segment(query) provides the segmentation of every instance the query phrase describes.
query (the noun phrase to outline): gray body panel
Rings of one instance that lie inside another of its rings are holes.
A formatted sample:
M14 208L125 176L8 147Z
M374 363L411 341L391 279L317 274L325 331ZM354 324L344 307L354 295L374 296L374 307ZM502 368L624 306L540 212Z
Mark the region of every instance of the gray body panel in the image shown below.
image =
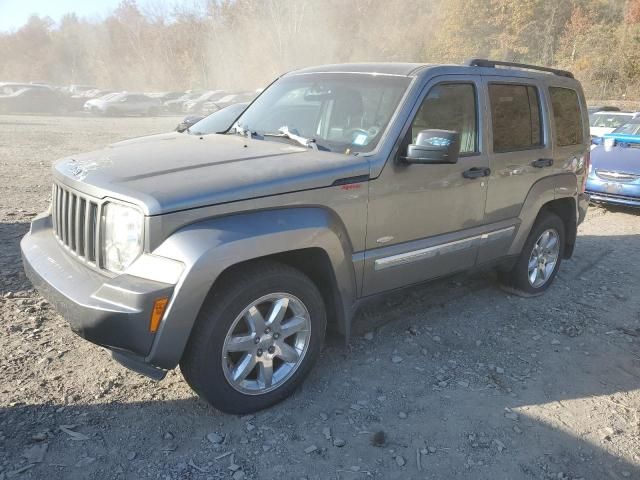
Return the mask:
M186 265L185 273L176 287L177 294L173 297L148 359L149 363L166 368L174 367L181 356L199 309L194 309L194 305L201 305L214 282L224 270L243 261L284 252L306 249L311 245L324 251L330 261L342 301L343 319L350 318L350 310L357 297L356 273L351 258L352 249L340 219L328 209L302 208L266 210L218 218L188 226L176 232L153 253L161 256L178 260Z
M179 362L204 300L225 270L248 260L310 249L320 251L330 265L338 301L333 316L341 331L348 335L351 316L359 302L367 296L518 255L541 209L560 198L570 202L574 225L581 221L586 207L580 184L586 172L576 168L587 153L588 126L586 104L578 82L569 78L512 69L410 64L349 64L310 68L286 74L299 75L327 72L410 76L411 83L374 151L358 156L317 151L284 142L252 140L235 135L194 136L170 133L121 142L98 152L73 156L55 164L54 180L95 199L114 199L135 204L145 213L144 261L137 261L123 275L95 272L85 294L137 278L148 288L147 295L170 290L172 299L152 342L117 354L127 356L129 364L169 370ZM462 157L453 165L404 165L399 162L401 141L429 89L441 82L473 82L477 88L479 153ZM544 145L537 149L499 154L492 152L491 116L486 96L489 82L533 83L541 92ZM558 148L553 137L553 118L547 92L548 85L571 87L579 93L585 130L584 145ZM37 225L43 227L23 240L25 262L31 278L51 284L42 291L54 297L69 286L45 268L46 253L28 255L34 243L51 250L50 257L57 258L65 252L45 238L48 216L44 215ZM489 177L467 179L461 174L472 166L492 169ZM535 168L530 164L538 158L554 158L551 168ZM181 266L172 278L159 274L167 263ZM133 293L120 301L124 305L140 305L140 298ZM90 308L79 298L70 298L76 309Z
M72 329L82 337L106 347L140 353L150 351L155 336L148 330L149 315L155 298L172 295L174 285L131 275L122 275L114 280L86 267L72 258L53 236L51 228L51 216L41 215L33 220L30 233L22 239L21 248L26 273L32 283L68 321Z
M55 178L73 188L98 198L111 197L140 205L146 215L157 215L248 199L331 186L337 180L351 176L368 175L370 166L364 158L312 150L288 143L252 140L236 135L209 135L200 137L173 132L167 134L149 137L144 141L115 144L103 150L74 156L57 163L54 168Z

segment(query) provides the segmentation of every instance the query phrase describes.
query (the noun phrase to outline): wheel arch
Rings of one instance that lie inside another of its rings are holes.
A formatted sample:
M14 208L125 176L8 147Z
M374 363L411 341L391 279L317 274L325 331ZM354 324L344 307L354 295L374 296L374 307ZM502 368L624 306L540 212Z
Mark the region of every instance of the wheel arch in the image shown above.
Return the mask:
M297 268L311 278L318 287L326 302L329 324L340 332L348 336L350 332L351 311L356 299L356 281L352 255L352 247L343 224L335 212L319 207L298 207L251 212L210 219L192 224L177 231L152 253L182 261L186 265L185 272L177 286L146 362L164 368L174 368L179 362L205 298L229 270L257 260L271 259Z
M578 185L576 175L571 172L546 177L533 184L524 202L519 215L521 222L520 226L509 251L509 255L518 255L521 251L532 228L542 212L551 211L556 214L563 220L565 227L565 246L563 258L568 259L572 256L577 235L578 211Z
M546 211L552 212L559 216L563 222L565 227L565 241L563 257L564 259L568 259L572 256L577 236L577 217L576 202L574 198L570 197L564 197L555 199L543 205L538 215L539 216Z

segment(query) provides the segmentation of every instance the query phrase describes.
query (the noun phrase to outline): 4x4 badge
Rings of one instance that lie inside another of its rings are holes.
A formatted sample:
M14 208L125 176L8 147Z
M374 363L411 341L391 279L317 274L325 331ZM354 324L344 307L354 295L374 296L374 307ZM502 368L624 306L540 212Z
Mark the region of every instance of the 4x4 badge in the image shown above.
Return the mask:
M78 177L83 174L83 168L78 164L76 160L72 159L69 163L69 171L73 176Z

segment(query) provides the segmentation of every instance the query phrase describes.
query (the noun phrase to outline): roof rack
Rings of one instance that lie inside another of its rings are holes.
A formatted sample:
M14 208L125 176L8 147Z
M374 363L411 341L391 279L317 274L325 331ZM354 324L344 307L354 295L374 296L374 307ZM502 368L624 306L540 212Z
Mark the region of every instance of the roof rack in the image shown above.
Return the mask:
M472 58L467 63L468 66L472 66L494 68L498 66L511 67L515 68L545 72L569 78L574 78L574 75L569 71L533 65L511 62L488 60L489 59Z

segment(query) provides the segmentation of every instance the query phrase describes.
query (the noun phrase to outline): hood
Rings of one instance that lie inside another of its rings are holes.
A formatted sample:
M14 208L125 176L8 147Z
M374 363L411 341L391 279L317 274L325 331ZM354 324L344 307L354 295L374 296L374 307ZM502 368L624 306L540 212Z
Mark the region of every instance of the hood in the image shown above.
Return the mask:
M148 216L181 210L297 191L331 186L336 180L370 174L367 158L315 150L277 141L252 140L236 135L187 135L173 132L119 142L101 150L74 156L58 161L54 166L54 176L60 181L84 193L101 198L111 197L135 203L143 207Z
M640 174L640 148L615 146L608 149L603 146L598 146L591 151L591 162L593 169L599 169L618 172Z

